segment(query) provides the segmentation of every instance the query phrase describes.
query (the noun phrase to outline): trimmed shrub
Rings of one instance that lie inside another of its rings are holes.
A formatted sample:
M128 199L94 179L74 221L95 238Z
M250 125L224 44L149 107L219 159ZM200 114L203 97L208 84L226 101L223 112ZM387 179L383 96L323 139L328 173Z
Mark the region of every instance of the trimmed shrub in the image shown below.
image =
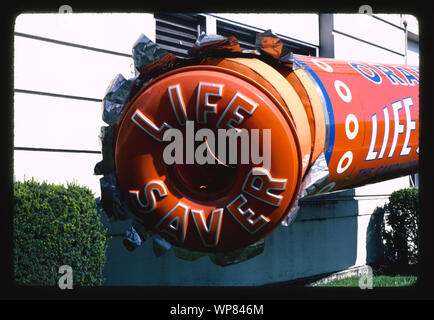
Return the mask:
M90 286L101 285L103 281L102 273L105 261L105 255L107 247L106 230L103 230L100 215L97 211L93 193L89 188L71 184L67 186L35 182L33 179L25 182L14 182L14 200L13 239L14 245L13 254L14 280L20 285L57 286L59 279L62 275L58 273L60 266L67 265L72 266L73 286Z
M419 214L418 203L418 189L406 188L393 192L390 196L387 206L387 213L385 221L386 224L383 233L383 237L386 248L386 257L389 263L403 265L414 264L418 262L418 244L419 240L418 231Z

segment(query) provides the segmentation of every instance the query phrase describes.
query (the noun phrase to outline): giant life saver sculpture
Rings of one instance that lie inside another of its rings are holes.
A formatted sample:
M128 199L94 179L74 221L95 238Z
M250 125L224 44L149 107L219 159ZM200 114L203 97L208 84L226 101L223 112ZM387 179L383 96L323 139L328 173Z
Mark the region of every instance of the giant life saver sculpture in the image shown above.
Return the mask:
M419 71L417 67L340 60L293 55L274 34L268 31L257 35L256 51L242 51L234 37L200 36L191 51L191 59L182 59L168 53L143 35L134 46L133 55L138 75L128 81L119 75L111 84L104 99L103 120L109 125L101 130L103 160L95 166L95 173L104 175L101 181L101 207L113 220L134 217L134 224L127 232L125 244L131 249L155 233L154 248L174 247L178 256L189 260L208 254L215 263L225 265L248 259L263 250L263 239L281 224L289 224L296 216L299 198L359 186L417 172L418 165L419 91Z

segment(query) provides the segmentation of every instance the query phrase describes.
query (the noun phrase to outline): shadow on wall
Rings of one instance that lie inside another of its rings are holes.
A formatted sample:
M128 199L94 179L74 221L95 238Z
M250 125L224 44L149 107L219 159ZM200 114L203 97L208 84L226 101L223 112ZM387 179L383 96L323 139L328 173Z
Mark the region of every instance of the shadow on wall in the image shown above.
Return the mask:
M301 208L295 222L294 228L303 228L296 240L298 244L306 248L300 257L294 256L294 260L299 260L305 255L311 256L311 260L306 262L304 267L311 271L300 276L309 276L317 274L337 271L346 269L353 266L356 262L357 258L358 238L358 221L359 207L358 200L354 200L355 192L354 188L346 190L304 199L301 203Z
M384 217L386 210L386 205L379 207L378 205L371 215L367 230L366 239L366 264L383 263L385 260L385 246L383 242L382 236L385 226Z

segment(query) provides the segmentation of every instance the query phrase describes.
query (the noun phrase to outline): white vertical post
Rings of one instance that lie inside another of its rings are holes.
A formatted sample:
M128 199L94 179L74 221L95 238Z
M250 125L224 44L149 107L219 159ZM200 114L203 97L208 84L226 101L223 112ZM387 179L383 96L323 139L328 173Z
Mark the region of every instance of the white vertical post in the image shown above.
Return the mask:
M206 15L206 34L208 35L213 34L217 34L217 31L216 18L212 16Z

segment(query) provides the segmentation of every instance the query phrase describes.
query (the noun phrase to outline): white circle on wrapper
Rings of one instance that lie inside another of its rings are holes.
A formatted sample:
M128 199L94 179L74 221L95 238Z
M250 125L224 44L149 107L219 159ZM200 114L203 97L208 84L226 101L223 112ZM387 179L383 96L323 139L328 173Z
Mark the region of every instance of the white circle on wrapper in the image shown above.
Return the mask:
M353 140L357 135L359 127L358 121L357 117L353 114L348 114L345 121L345 131L348 138L348 139ZM354 123L354 129L352 132L350 129L350 124L353 123Z
M350 151L348 151L344 153L344 154L339 161L339 162L336 169L337 173L340 174L347 170L349 166L350 166L353 159L353 153ZM347 162L345 166L343 168L342 165L346 158L347 160Z
M329 65L323 61L315 59L311 59L312 62L317 66L323 70L327 72L333 72L333 68Z
M352 98L352 95L350 90L346 84L339 80L335 80L334 84L335 86L335 88L338 94L343 101L347 103L351 102ZM345 92L345 95L342 91L343 88Z

